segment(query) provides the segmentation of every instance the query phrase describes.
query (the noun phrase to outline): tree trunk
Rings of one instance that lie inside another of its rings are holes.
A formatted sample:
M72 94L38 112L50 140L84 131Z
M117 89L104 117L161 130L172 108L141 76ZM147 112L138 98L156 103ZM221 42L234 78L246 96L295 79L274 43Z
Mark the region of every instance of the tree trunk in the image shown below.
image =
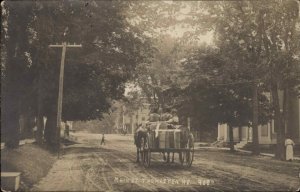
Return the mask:
M243 141L242 140L242 126L239 126L238 128L239 132L238 130L239 134L239 142Z
M4 103L4 107L3 105L4 110L2 112L4 119L3 118L4 125L3 127L5 135L5 146L9 148L15 148L19 146L20 135L20 131L19 118L18 112L16 104L17 103L15 97L12 95L10 95L6 97L3 103Z
M16 47L15 42L13 37L12 39L7 45L7 63L5 63L5 78L3 78L1 90L1 120L3 121L3 125L1 122L1 134L4 129L5 139L5 146L11 148L15 148L19 146L20 135L19 116L19 105L20 93L17 73L15 72L19 70L16 66L17 61L14 57Z
M29 110L25 112L19 117L22 117L22 122L19 122L20 123L21 133L21 137L22 139L31 138L33 137L34 118L35 118L30 110ZM21 124L22 123L22 126Z
M273 100L274 112L275 110L274 124L277 135L277 142L276 147L275 158L282 160L286 159L285 158L284 136L284 127L282 119L282 115L280 109L279 99L278 92L278 87L277 82L273 80L271 84L271 91Z
M283 123L285 128L284 129L285 133L289 136L293 135L292 134L291 130L290 129L290 124L289 126L290 120L290 91L288 85L284 90L283 107L284 119L284 123Z
M16 148L19 146L20 134L19 123L19 119L15 112L12 111L4 116L6 116L6 121L5 125L6 133L5 146L9 148Z
M38 114L37 119L37 128L36 137L36 141L38 144L42 144L44 142L43 137L44 128L45 128L44 124L44 120L42 115L40 114Z
M4 90L2 89L3 96L1 101L3 105L1 109L1 119L3 122L1 129L1 133L2 133L2 129L4 130L5 138L5 145L9 148L15 148L19 146L20 134L19 116L18 109L19 109L18 102L19 104L18 97L18 93L14 85L10 79L13 77L9 76L6 78L9 78L8 83L6 85Z
M234 148L233 133L233 128L230 123L229 125L228 123L229 133L229 139L230 151L233 152L235 151Z
M44 135L46 142L49 146L53 147L53 149L55 148L57 132L57 129L56 114L49 114L47 117L47 119L45 127L45 135Z
M37 125L36 140L38 144L42 144L44 142L43 139L43 135L45 127L44 125L43 112L43 101L42 94L43 96L42 85L42 76L43 75L39 74L38 87L38 97L37 108L38 106L37 113Z
M253 84L253 118L252 122L253 136L253 140L252 153L255 155L259 155L260 153L259 141L258 136L258 89L257 84L255 81Z

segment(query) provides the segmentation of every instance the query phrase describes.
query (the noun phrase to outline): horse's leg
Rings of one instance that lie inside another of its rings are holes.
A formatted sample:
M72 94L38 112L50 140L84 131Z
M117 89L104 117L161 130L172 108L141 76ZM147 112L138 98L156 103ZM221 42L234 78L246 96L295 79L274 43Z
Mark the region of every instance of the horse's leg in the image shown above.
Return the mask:
M167 152L167 163L171 162L170 161L170 152Z
M172 163L174 163L174 153L173 151L172 158Z
M163 160L166 161L166 159L165 152L162 152L163 156Z
M138 164L139 160L139 148L137 146L137 159L136 161Z

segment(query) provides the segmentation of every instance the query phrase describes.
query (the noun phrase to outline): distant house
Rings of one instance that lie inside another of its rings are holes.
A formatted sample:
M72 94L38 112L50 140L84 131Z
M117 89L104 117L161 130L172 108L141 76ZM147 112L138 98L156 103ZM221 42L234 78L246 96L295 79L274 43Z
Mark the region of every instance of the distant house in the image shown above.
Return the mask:
M127 132L133 134L134 132L137 128L139 124L142 124L148 121L150 112L150 104L144 98L144 102L140 105L138 109L131 111L126 111L126 110L125 106L123 110L124 111L123 118L124 119L122 123L123 123L123 127L124 125L127 129Z
M293 95L291 98L289 124L288 130L285 130L286 133L291 133L293 141L298 144L300 144L300 96ZM270 120L270 122L264 125L258 125L258 136L259 144L266 145L277 144L276 138L277 138L276 132L274 128L274 120ZM241 147L249 142L252 142L253 134L252 127L242 126L244 127L233 127L233 139L235 143L240 143L240 147ZM229 129L227 124L218 124L218 135L217 140L220 142L229 142ZM283 98L281 93L279 98ZM282 108L282 101L281 103L281 110Z

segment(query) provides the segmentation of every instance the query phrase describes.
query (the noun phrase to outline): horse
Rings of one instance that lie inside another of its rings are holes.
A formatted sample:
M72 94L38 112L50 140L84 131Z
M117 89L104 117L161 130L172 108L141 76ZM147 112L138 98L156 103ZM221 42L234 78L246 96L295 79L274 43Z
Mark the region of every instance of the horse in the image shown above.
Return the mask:
M137 162L141 161L139 160L139 156L142 155L141 150L143 146L145 141L146 141L147 136L147 132L148 131L139 129L135 132L134 137L134 144L136 145L137 151L137 157L136 162Z

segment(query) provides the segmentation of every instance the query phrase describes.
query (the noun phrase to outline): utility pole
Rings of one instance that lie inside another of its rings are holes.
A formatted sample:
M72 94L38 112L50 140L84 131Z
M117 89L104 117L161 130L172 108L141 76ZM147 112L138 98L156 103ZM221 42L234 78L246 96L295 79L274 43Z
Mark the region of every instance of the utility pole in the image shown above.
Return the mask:
M49 45L49 48L62 48L62 54L60 67L59 84L58 100L57 109L57 128L56 132L58 152L58 157L59 159L60 149L60 139L61 121L62 107L63 91L63 87L64 69L65 59L66 49L69 48L78 48L83 46L81 45L76 45L75 43L72 45L65 42L61 43L63 44Z

